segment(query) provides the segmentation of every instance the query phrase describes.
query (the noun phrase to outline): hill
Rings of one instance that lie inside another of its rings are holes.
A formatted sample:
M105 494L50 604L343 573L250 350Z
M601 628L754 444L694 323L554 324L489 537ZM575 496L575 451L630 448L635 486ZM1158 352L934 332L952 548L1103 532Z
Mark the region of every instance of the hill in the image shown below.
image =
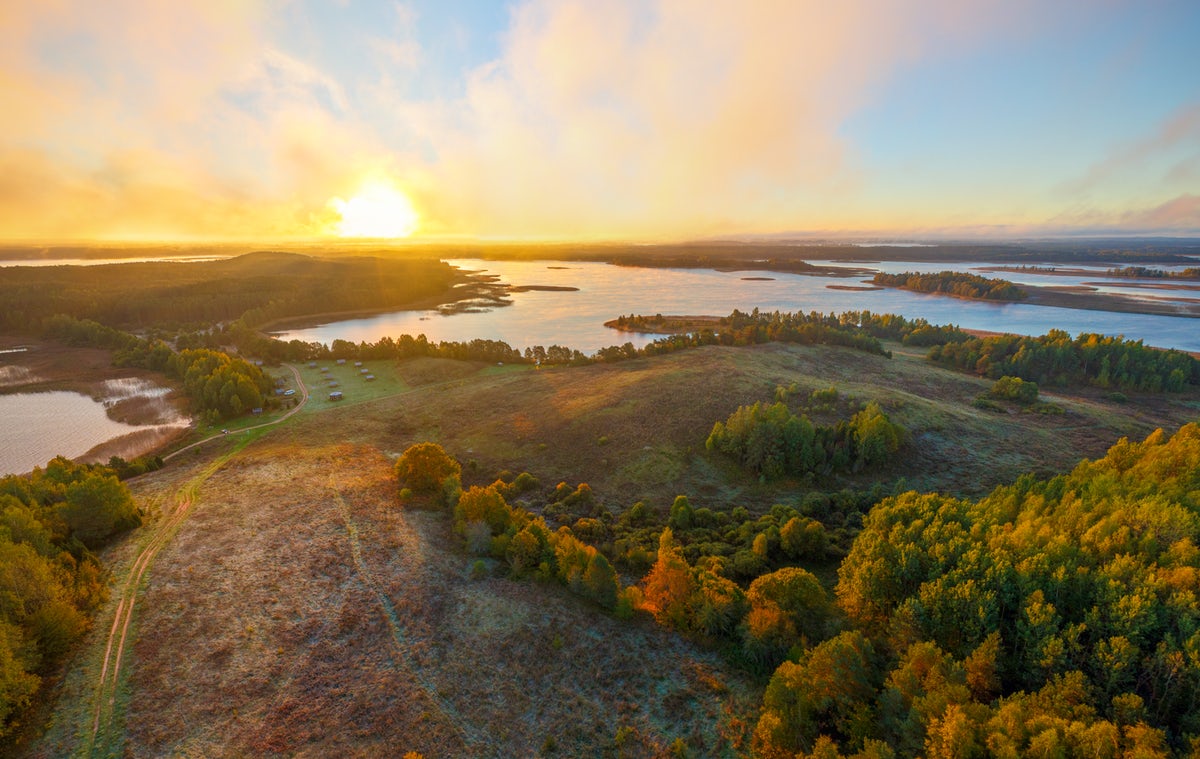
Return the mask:
M645 619L616 620L557 585L504 579L489 559L480 573L441 515L400 508L390 462L415 441L437 440L462 462L464 484L486 484L502 470L529 471L542 483L524 502L546 503L556 482L585 483L615 513L642 499L662 516L676 494L688 493L697 507L762 513L775 503L795 503L810 491L883 485L977 496L1028 471L1067 472L1083 457L1097 457L1120 436L1138 437L1197 415L1193 396L1135 396L1122 405L1092 391L1041 396L1063 412L1049 415L980 409L971 403L992 384L938 367L894 344L893 360L841 348L770 344L744 348L711 347L606 365L541 370L424 358L384 366L379 385L397 388L395 394L364 401L312 402L288 424L247 445L240 434L182 454L170 467L131 482L149 525L104 555L118 579L129 572L140 543L169 521L182 497L192 508L150 568L126 657L125 680L115 691L113 729L91 736L98 660L115 611L111 602L62 683L52 728L29 755L63 756L89 746L101 755L374 755L415 750L428 756L659 755L677 747L703 756L746 752L764 687L717 653ZM861 402L875 401L909 432L909 444L882 470L819 481L762 483L703 448L714 421L795 383L794 399L834 385L839 401L814 416L835 418Z

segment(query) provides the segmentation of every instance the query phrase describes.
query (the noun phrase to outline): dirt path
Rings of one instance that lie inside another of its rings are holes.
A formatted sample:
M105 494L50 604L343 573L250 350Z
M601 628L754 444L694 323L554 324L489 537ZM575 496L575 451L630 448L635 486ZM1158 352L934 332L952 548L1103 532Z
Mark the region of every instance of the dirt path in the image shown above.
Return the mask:
M157 555L170 541L184 521L196 500L199 487L252 440L253 436L241 435L237 445L214 461L198 475L180 487L173 497L174 504L165 514L137 555L120 587L117 606L105 645L99 680L96 685L94 714L85 754L89 756L107 756L120 752L119 709L117 702L121 688L123 659L136 606L138 592L148 569ZM301 390L301 400L292 410L275 420L241 430L247 432L280 424L301 410L310 396L297 368L288 364ZM224 438L223 434L209 437L181 449L164 458L169 459L185 451L217 438Z
M487 737L471 720L464 717L450 700L441 695L438 685L412 653L409 632L393 601L385 591L386 581L375 574L364 559L357 525L345 499L331 478L330 489L344 523L355 569L357 576L373 597L378 610L386 623L393 652L412 675L430 703L435 705L472 755L478 756L487 744ZM420 553L420 538L407 522L399 521L399 537L405 547L402 551L406 558ZM424 562L419 560L406 562L414 571L408 576L416 576Z
M117 703L122 683L122 665L137 602L137 595L146 573L156 556L170 541L184 521L196 500L199 486L242 450L251 440L247 438L236 447L213 462L194 478L182 486L174 495L174 505L156 527L134 561L120 588L118 603L106 642L99 680L95 689L95 709L85 755L90 756L120 755L120 732L117 728L118 716L121 711Z

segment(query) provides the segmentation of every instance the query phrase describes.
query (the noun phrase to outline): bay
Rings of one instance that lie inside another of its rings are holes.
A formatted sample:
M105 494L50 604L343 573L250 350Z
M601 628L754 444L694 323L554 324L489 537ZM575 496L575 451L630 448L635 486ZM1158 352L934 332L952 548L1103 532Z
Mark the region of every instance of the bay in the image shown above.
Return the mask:
M631 267L592 262L457 260L448 262L463 269L497 275L503 282L517 286L539 285L577 287L578 291L530 291L511 293L512 305L476 313L443 314L430 310L397 311L364 318L333 321L308 328L280 331L276 338L330 344L334 339L374 342L383 337L424 334L428 339L464 341L476 338L502 340L515 347L558 344L591 353L605 346L630 342L639 347L655 337L618 332L602 324L624 314L726 315L735 310L842 312L854 309L893 314L971 329L1041 335L1052 329L1126 336L1159 347L1200 351L1200 323L1193 318L1083 310L1015 303L990 303L889 289L866 291L834 290L827 286L861 286L859 278L812 276L766 271L721 272L712 270ZM963 264L918 264L907 262L868 265L886 271L961 269ZM1074 278L1040 275L1058 285L1075 284Z

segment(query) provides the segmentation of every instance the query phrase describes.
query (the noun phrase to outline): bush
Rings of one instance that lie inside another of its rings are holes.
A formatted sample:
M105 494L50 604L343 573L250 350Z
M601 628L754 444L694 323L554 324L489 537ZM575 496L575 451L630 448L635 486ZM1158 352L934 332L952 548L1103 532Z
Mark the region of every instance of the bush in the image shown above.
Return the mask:
M1034 382L1025 381L1018 377L1008 376L1003 376L994 383L988 394L991 398L1014 401L1023 404L1032 404L1038 400L1038 385Z
M416 493L424 495L434 495L439 493L447 477L461 477L461 467L458 462L448 455L440 445L430 442L424 442L412 446L405 450L397 462L395 468L400 484Z

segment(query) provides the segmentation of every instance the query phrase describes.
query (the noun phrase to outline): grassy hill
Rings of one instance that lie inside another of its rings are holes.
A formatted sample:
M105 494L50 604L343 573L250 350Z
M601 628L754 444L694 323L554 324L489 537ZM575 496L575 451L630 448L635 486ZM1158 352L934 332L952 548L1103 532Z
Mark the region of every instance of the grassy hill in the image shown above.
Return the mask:
M391 468L394 456L416 441L437 441L462 462L465 484L491 482L500 470L529 471L543 483L534 503L559 481L584 482L615 512L643 499L662 514L680 492L699 506L724 511L743 505L754 512L799 499L807 488L867 487L875 481L966 495L983 493L1026 472L1066 472L1081 458L1098 456L1121 436L1141 437L1159 426L1173 428L1200 415L1197 397L1154 396L1117 404L1096 393L1042 394L1064 413L1049 415L979 409L971 403L992 384L940 368L896 346L893 360L844 349L771 344L749 348L705 348L611 365L536 370L430 359L373 367L392 395L311 404L288 424L261 437L200 481L192 512L157 558L141 595L125 685L117 691L124 732L107 738L103 751L132 756L373 755L421 751L427 756L664 755L678 739L695 755L744 753L763 687L714 653L642 618L620 622L557 586L477 574L441 514L401 509ZM883 471L808 485L787 480L764 485L703 447L711 426L743 404L772 400L776 386L793 384L799 398L818 388L838 387L841 405L821 413L833 420L855 402L877 401L911 436L901 455ZM91 669L112 617L105 612L63 683L52 728L30 755L59 756L77 751L91 728ZM179 492L241 434L182 455L170 467L132 482L151 531ZM138 533L107 555L118 577L128 571Z

